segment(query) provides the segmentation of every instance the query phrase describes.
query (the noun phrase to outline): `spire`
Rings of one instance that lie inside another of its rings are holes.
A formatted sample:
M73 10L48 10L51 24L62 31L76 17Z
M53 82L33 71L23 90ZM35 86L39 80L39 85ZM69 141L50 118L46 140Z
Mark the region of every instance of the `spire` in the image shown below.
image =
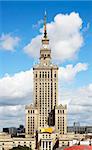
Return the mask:
M47 32L46 21L47 15L45 10L44 21L44 35L42 39L42 45L45 45L47 47L49 44L49 40L47 36Z
M47 38L47 33L46 22L47 14L45 10L44 21L44 38Z

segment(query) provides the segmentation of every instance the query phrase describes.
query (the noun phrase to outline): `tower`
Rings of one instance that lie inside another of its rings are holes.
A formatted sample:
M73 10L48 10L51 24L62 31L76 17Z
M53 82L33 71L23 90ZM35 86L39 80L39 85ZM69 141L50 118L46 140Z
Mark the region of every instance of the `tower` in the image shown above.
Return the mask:
M32 105L26 106L26 133L27 135L31 135L35 133L34 132L40 128L45 128L49 126L53 126L55 127L55 131L59 133L64 134L66 133L66 127L67 129L66 122L66 115L67 107L62 105L58 105L58 66L52 63L51 55L51 51L50 47L49 42L47 31L46 20L46 14L45 12L44 21L44 31L43 36L41 40L42 44L40 50L40 52L39 63L33 67L33 81L34 85L33 92L33 100L34 104Z
M58 87L58 67L57 65L53 65L51 61L51 50L49 44L49 40L47 35L46 20L46 15L45 13L44 22L44 35L42 39L42 45L40 50L40 54L39 63L38 65L34 66L33 70L34 78L34 102L38 108L39 114L39 122L38 120L39 127L46 127L47 125L48 118L49 114L51 111L57 105Z

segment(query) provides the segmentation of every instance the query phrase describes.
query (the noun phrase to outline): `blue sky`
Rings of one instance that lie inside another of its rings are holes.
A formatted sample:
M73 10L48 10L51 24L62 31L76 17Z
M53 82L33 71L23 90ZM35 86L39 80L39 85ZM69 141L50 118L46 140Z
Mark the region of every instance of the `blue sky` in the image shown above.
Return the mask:
M23 46L30 41L33 37L37 35L39 31L39 28L33 28L33 25L37 23L38 20L43 19L43 17L45 9L47 10L48 16L48 22L52 21L55 15L59 13L64 13L64 14L72 12L78 12L83 21L83 27L84 27L88 24L86 23L90 23L90 25L89 30L85 33L83 33L84 35L85 44L81 50L78 56L78 61L81 60L82 62L84 61L90 64L92 64L91 57L92 54L91 49L92 45L91 41L92 33L92 27L91 23L92 17L92 2L46 2L18 2L14 1L16 2L2 2L1 5L1 17L2 17L1 29L0 33L10 33L15 36L19 36L22 40L21 40L16 52L11 53L3 51L0 51L0 55L1 59L0 64L0 72L1 72L0 76L2 76L6 73L12 74L17 72L21 70L25 70L29 68L33 65L33 61L32 58L29 57L23 53ZM91 79L91 74L87 72L87 76L89 76L88 81L89 83ZM7 62L8 59L8 64ZM74 63L76 62L71 62ZM16 60L17 58L17 62Z
M83 38L84 41L82 45L77 52L76 57L72 59L65 59L62 63L59 59L59 63L55 60L54 62L59 64L59 67L64 67L60 69L62 70L62 69L66 68L66 66L70 64L74 66L79 63L84 64L85 62L87 68L85 70L85 66L79 72L74 75L73 80L68 82L70 78L66 78L63 74L63 78L67 81L61 81L62 79L60 78L61 83L65 89L69 89L75 90L75 92L80 89L84 90L84 86L86 88L85 89L89 90L89 85L91 85L92 81L92 3L91 1L87 2L79 1L71 2L73 1L48 1L50 2L44 1L34 1L26 2L24 1L20 2L16 1L13 2L5 1L2 2L0 2L1 11L0 12L1 17L0 24L0 38L2 38L2 35L8 35L12 37L12 38L16 37L19 38L17 44L11 49L13 50L5 50L8 48L4 49L1 45L0 50L0 78L2 83L6 85L6 79L4 83L3 80L4 76L8 76L6 75L7 73L10 78L15 76L16 74L20 74L20 72L24 72L29 71L33 66L35 61L36 63L38 59L33 57L24 52L24 47L34 38L38 35L40 34L39 29L43 27L42 21L44 16L44 12L46 9L47 13L47 23L51 23L55 19L53 18L59 14L69 15L73 12L78 13L83 23L82 24L82 28L78 31ZM5 96L3 93L3 97L1 94L0 101L0 105L2 108L6 106L9 110L8 105L10 106L13 105L13 102L11 104L11 101L7 106L6 98L10 101L11 97L5 98L7 94ZM7 126L5 122L6 119L7 121L8 116L4 113L3 118L1 127L3 126ZM25 98L23 97L24 101L18 104L17 102L17 105L21 105L25 106L24 105ZM10 119L10 124L13 124L12 121L14 119ZM2 101L5 101L3 107ZM89 122L89 124L92 120L92 117ZM40 50L38 46L38 48L38 53ZM89 94L91 92L87 91L89 92L85 94ZM16 108L16 104L14 103L14 108L15 106ZM17 110L15 108L13 109L13 111ZM4 89L1 86L1 90ZM77 120L78 122L78 116L77 118L76 116ZM11 88L11 83L10 86L9 88ZM1 43L2 45L2 41L1 39ZM67 86L65 86L66 84L67 82ZM17 98L17 97L15 99L19 100ZM61 58L62 60L62 55ZM61 90L62 92L62 87ZM85 95L88 96L90 95ZM29 104L29 99L28 102ZM12 118L15 116L11 117ZM13 101L13 97L12 100Z

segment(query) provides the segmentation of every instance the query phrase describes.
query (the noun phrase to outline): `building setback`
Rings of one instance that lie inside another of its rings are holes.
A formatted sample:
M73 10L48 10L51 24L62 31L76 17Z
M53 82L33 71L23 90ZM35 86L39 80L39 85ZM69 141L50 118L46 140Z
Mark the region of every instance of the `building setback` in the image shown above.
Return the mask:
M51 132L54 132L54 136L57 132L57 134L66 134L67 132L67 108L66 104L64 107L62 104L58 105L58 66L52 63L51 54L51 50L49 44L49 40L47 35L46 20L46 15L45 13L44 22L44 35L42 39L42 44L40 50L40 54L39 63L33 67L33 81L34 85L33 94L34 95L33 98L34 99L33 104L29 105L26 106L26 137L32 137L38 130L38 136L43 128L47 133L47 130L49 130L54 127L54 130ZM50 144L51 144L50 140L49 143ZM43 150L43 148L41 149Z

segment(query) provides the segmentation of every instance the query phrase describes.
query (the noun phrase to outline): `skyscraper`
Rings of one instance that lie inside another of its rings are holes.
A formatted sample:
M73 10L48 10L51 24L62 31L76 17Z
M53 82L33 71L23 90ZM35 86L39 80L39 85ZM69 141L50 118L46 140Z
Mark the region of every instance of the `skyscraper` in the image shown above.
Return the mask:
M47 128L48 126L52 127L52 125L55 129L55 131L61 134L65 134L67 129L66 112L67 114L67 106L59 105L58 104L58 66L52 63L51 54L51 50L49 45L49 41L47 33L46 20L46 14L45 12L44 21L44 34L42 38L42 44L40 50L40 54L39 63L33 67L33 84L34 82L33 95L34 103L30 105L26 106L26 135L33 135L35 131L40 129L41 128Z

